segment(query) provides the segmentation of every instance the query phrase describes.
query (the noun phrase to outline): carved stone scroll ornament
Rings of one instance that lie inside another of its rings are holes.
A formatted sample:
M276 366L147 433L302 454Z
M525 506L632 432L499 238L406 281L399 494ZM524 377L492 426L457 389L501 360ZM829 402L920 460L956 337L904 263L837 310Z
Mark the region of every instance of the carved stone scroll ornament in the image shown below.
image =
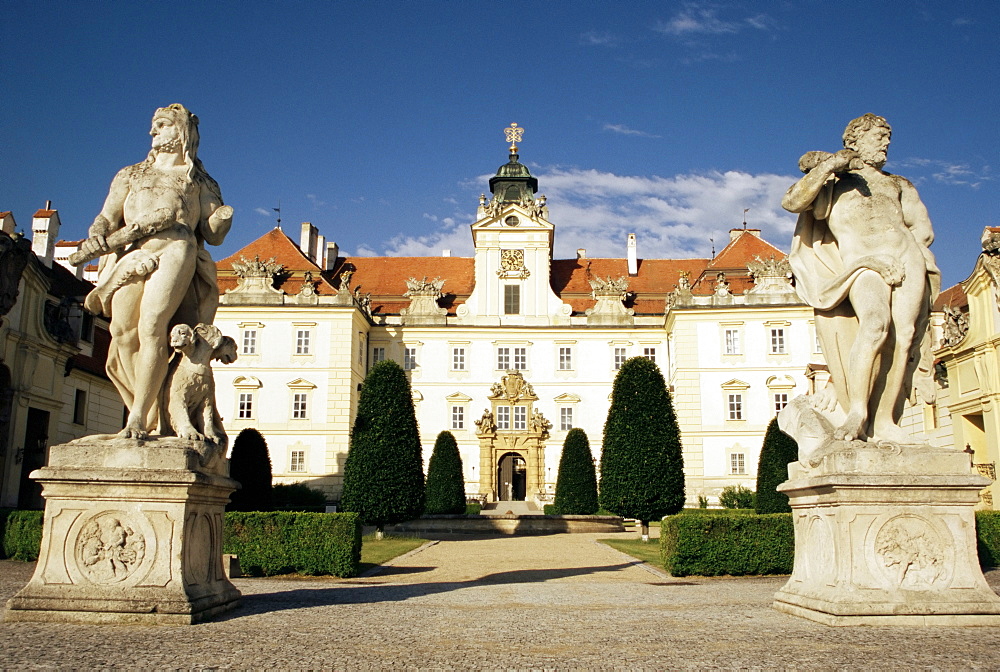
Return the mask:
M784 294L793 293L794 289L790 282L792 274L791 267L786 258L779 259L772 255L765 260L758 256L747 264L748 269L754 281L754 287L750 290L749 294Z
M445 281L439 277L429 281L426 276L421 280L411 277L406 282L408 290L402 296L410 298L410 306L399 311L402 316L411 318L422 317L443 316L447 314L447 309L440 307L436 302L443 296L442 289Z
M941 341L941 347L957 345L969 331L968 314L959 309L950 305L945 305L942 310L944 319L943 328L943 337Z
M597 303L584 312L588 317L588 324L597 323L617 323L621 321L628 321L634 313L634 310L623 306L628 294L629 283L626 277L622 276L616 278L607 277L605 278L595 277L588 279L592 289L592 297Z
M518 371L512 371L502 377L500 382L494 383L491 389L491 399L502 399L512 402L527 398L536 399L532 386L524 380L523 375Z

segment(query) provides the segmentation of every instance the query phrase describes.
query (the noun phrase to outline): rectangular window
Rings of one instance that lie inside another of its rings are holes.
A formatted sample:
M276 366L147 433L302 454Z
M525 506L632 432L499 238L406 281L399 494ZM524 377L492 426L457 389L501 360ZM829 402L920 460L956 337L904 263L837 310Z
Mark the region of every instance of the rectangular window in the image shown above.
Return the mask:
M738 329L725 329L725 354L730 355L736 355L741 354L740 345L740 334Z
M501 347L497 349L497 370L510 370L510 348L506 347Z
M788 393L782 393L773 393L775 413L776 414L781 411L788 403Z
M644 357L655 363L656 361L656 347L643 347L643 357Z
M504 430L510 430L510 406L496 406L496 423L497 429Z
M784 328L771 328L770 349L770 354L785 354L785 347Z
M504 285L504 314L509 315L515 315L520 314L520 285Z
M77 389L75 392L75 399L73 420L74 424L82 425L86 425L87 401L87 393L83 390Z
M573 370L572 353L572 347L559 347L559 370Z
M513 406L513 430L525 430L527 427L527 407L523 405Z
M290 463L289 472L306 472L305 457L305 450L294 450L290 452Z
M243 331L242 346L242 354L247 355L253 355L257 353L257 329L246 329Z
M403 370L414 370L417 366L417 361L416 363L417 355L416 348L404 348L404 353Z
M465 358L465 347L455 347L452 351L452 370L457 371L463 371L466 369Z
M307 419L307 393L295 393L293 396L293 402L292 419Z
M310 354L310 338L311 334L309 329L299 329L296 333L296 349L295 354Z
M742 394L728 394L728 420L743 420Z
M464 421L464 406L453 406L451 409L451 428L455 430L462 430L465 428Z
M732 453L730 456L730 473L734 475L741 475L746 473L745 468L745 453Z
M573 428L573 407L562 407L560 410L560 431L567 431Z
M237 415L238 419L252 419L253 417L254 396L252 392L241 392L238 396L238 404Z
M514 370L527 370L526 361L526 348L520 347L522 348L514 348Z
M820 340L818 334L814 338L814 352L818 354L822 354L823 350L822 349L822 345Z
M620 370L621 366L623 365L627 358L627 349L625 348L616 347L614 350L614 370Z
M372 364L385 360L386 356L386 347L372 347Z

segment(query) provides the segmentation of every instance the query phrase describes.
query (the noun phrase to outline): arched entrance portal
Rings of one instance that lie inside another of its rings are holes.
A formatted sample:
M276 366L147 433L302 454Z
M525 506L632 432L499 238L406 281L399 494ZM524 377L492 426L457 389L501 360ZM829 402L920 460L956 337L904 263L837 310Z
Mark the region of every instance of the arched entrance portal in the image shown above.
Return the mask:
M503 501L525 501L527 492L527 462L519 453L509 452L501 456L497 464L498 498Z

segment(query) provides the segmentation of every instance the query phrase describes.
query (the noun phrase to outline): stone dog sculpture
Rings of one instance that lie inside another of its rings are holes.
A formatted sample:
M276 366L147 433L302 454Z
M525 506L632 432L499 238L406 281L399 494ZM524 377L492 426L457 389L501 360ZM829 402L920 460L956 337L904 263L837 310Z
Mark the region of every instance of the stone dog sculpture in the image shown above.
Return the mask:
M227 438L215 402L215 386L211 366L213 359L228 365L237 359L237 347L234 339L224 335L213 325L199 324L193 328L185 324L180 324L171 329L170 344L176 353L169 370L164 391L165 398L161 402L161 435L174 434L180 438L200 441L205 440L226 448Z
M215 264L203 246L221 244L231 227L233 212L222 200L218 184L209 176L197 155L199 141L198 118L179 103L156 110L151 124L152 148L144 162L124 168L115 176L104 204L74 260L78 264L100 256L98 285L86 298L85 305L90 311L110 317L112 338L106 370L130 411L124 428L119 437L145 440L160 415L158 407L168 370L170 328L177 324L212 324L218 304Z
M835 153L809 152L800 159L800 169L806 173L786 194L781 205L799 216L789 256L799 296L815 309L817 333L831 374L831 386L808 398L797 398L779 418L782 429L800 442L800 456L831 441L867 440L909 444L909 434L899 426L905 400L917 391L925 401L933 401L931 346L928 327L930 307L940 288L940 274L929 247L934 237L927 211L912 183L882 170L892 130L883 117L867 114L850 122L843 135L845 149Z

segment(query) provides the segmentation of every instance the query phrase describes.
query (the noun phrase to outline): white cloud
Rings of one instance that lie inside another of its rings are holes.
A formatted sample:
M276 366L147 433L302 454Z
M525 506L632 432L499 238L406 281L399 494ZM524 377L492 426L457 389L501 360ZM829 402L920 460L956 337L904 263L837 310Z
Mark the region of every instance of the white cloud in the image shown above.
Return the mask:
M314 194L306 194L306 198L310 201L314 209L319 208L327 204L325 201L321 200Z
M626 126L618 124L605 124L602 129L610 131L620 134L651 138L660 138L661 136L646 132L630 128Z
M550 219L556 227L555 258L572 258L578 248L586 248L590 257L624 257L628 232L637 234L640 258L685 258L710 256L713 237L717 252L729 241L728 230L742 226L743 208L750 208L747 218L748 226L762 230L763 237L774 245L787 249L796 217L780 208L781 197L798 176L766 174L753 175L737 171L684 174L668 177L614 174L593 169L541 168L534 170L550 207ZM472 256L473 250L469 227L473 212L461 212L452 217L442 217L436 230L419 236L399 235L384 243L384 253L390 256L438 256L442 249L452 249L454 256Z
M255 207L253 211L262 216L269 217L271 216L271 211L261 207Z
M983 182L994 180L990 165L973 166L966 164L953 163L941 160L916 157L910 157L899 161L893 161L886 166L893 171L900 169L918 169L914 175L904 175L912 181L919 184L927 179L927 174L920 174L919 168L930 172L930 178L944 184L958 186L967 186L974 189L979 188Z
M610 33L604 32L590 31L580 35L580 43L589 46L594 46L613 47L618 45L620 41L618 37Z
M772 30L775 26L774 20L766 14L757 14L733 20L720 18L717 7L707 3L686 3L684 7L667 21L658 22L653 28L656 32L675 37L687 38L696 35L722 35L738 33L748 27L759 30Z

